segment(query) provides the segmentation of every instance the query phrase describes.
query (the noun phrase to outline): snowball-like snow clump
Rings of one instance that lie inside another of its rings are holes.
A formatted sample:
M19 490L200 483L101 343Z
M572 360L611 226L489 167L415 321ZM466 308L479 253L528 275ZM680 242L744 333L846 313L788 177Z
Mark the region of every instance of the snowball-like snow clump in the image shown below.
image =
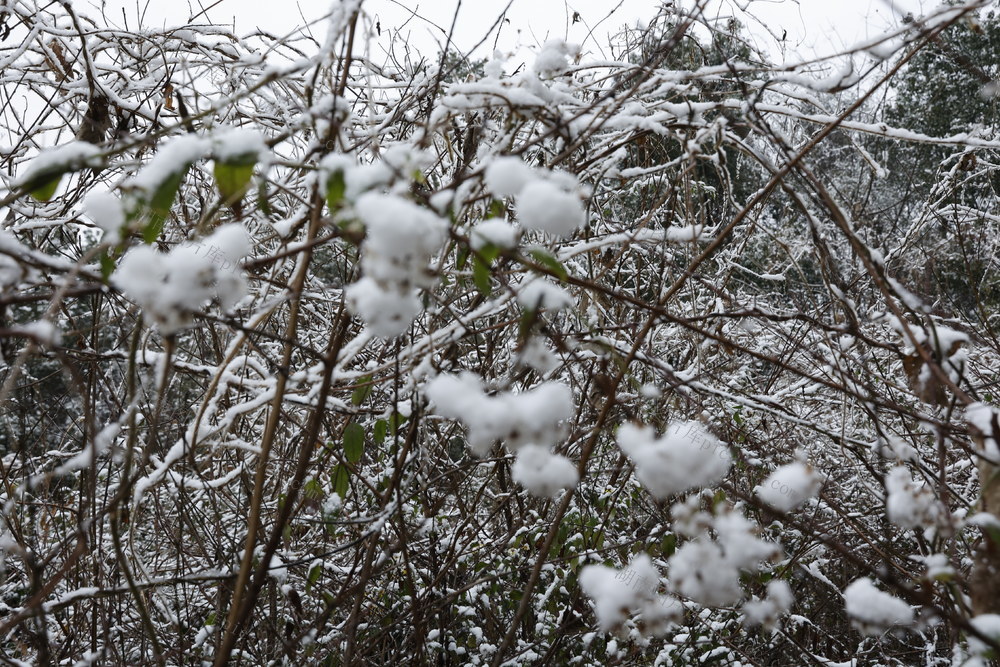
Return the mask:
M555 354L547 347L544 341L541 337L534 336L528 339L521 348L518 355L518 363L531 368L544 375L559 366L559 361Z
M768 582L766 596L763 600L751 600L743 605L744 623L749 626L763 626L767 628L772 628L776 625L779 618L790 611L794 600L791 589L787 582L778 579Z
M471 246L478 251L489 244L501 249L513 249L517 244L517 228L503 220L494 218L486 220L474 226L471 231L470 240Z
M588 565L581 570L579 581L583 591L593 599L595 614L601 631L609 631L624 622L628 614L633 611L640 613L645 624L655 629L664 629L679 619L684 607L674 598L657 594L660 580L659 573L647 554L639 553L626 568L619 570L602 565Z
M976 438L980 451L988 461L994 464L1000 463L1000 448L994 436L995 432L993 425L995 417L994 409L990 405L976 402L969 405L965 408L965 419L973 428L973 434Z
M493 196L498 198L511 197L519 194L524 187L535 178L533 169L524 163L518 156L502 156L494 158L487 167L484 174L484 180L486 187Z
M0 252L0 293L17 285L26 275L25 268L12 256L28 250L13 235L8 232L0 230L0 249L6 252Z
M569 66L567 56L575 55L579 50L579 46L575 44L568 44L563 40L556 39L545 42L536 59L533 68L537 74L551 76L565 71Z
M182 135L165 144L159 151L139 172L133 180L133 185L152 194L169 178L184 170L192 163L204 157L211 148L211 141L194 135Z
M552 283L541 279L535 279L517 288L517 298L522 307L528 310L536 310L542 308L553 310L560 310L574 305L574 299L567 291Z
M1000 615L996 614L983 614L975 617L970 620L970 624L980 632L996 642L1000 643ZM994 649L980 639L970 635L969 638L969 647L972 654L985 658L991 657Z
M941 513L941 508L930 489L926 488L923 484L915 482L906 468L897 467L892 469L886 477L886 487L887 491L886 508L888 518L895 524L905 529L913 529L934 526Z
M718 539L714 541L704 534L682 545L669 560L671 583L678 592L704 605L721 606L735 604L742 596L739 577L741 571L757 571L764 562L778 556L780 552L778 545L759 539L755 525L737 512L733 511L717 517L713 523Z
M193 314L216 298L224 310L230 309L245 296L247 287L238 263L250 253L250 239L241 225L233 224L220 227L210 236L201 241L180 246L165 254L145 245L134 248L127 253L111 277L112 284L138 305L155 321L161 332L166 335L174 333L191 323Z
M662 438L656 438L652 428L624 424L620 427L617 436L618 445L634 461L636 478L655 498L662 499L698 487L715 484L723 479L731 466L731 457L727 448L700 423L690 421L685 423L675 422L668 427Z
M421 301L414 290L404 291L385 288L372 278L364 277L348 287L346 293L350 310L364 321L375 335L386 338L390 338L402 334L420 313L422 306Z
M548 382L521 393L505 392L490 396L485 393L480 379L470 372L459 375L441 375L427 384L426 395L436 405L437 414L461 420L468 428L468 443L477 456L485 456L494 442L500 440L514 452L527 444L554 445L562 436L561 422L572 417L574 410L571 390L566 385Z
M822 478L809 466L801 462L794 462L777 469L755 489L757 496L771 506L784 512L788 512L795 509L818 492L822 484Z
M242 128L227 128L218 130L215 134L212 141L212 151L215 158L224 163L259 161L269 150L262 134L254 130Z
M876 588L869 578L860 578L848 586L844 593L846 610L857 628L865 634L878 634L894 626L912 624L914 617L912 609L903 601Z
M545 497L556 497L561 490L574 486L579 478L577 470L570 460L563 456L551 453L547 447L527 443L518 451L516 460L511 469L512 478L528 490L533 495Z
M14 183L15 187L22 187L35 179L49 174L53 175L78 169L84 166L99 166L101 150L96 146L86 142L76 141L64 145L49 149L42 152L30 162Z
M421 310L416 288L429 285L431 274L427 265L443 241L446 224L436 215L403 198L393 195L366 192L355 204L355 212L366 228L367 232L361 256L361 264L365 277L347 288L346 293L350 310L363 319L374 334L383 337L391 337L403 333Z
M125 213L121 200L109 191L89 193L83 203L84 211L87 216L103 230L103 240L108 243L115 244L120 242L122 231L126 221Z
M554 183L547 181L533 181L524 186L517 198L517 211L519 223L526 229L540 231L556 237L567 238L586 223L586 217L579 197L562 189Z

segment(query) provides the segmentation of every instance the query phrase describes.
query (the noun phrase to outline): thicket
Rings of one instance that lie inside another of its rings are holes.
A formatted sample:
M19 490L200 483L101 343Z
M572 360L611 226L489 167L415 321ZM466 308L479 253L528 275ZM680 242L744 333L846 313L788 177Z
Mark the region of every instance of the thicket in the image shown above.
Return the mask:
M367 46L378 29L359 0L340 2L307 33L237 35L219 25L123 30L71 3L0 2L0 316L0 647L10 664L832 664L989 664L1000 651L1000 541L997 246L996 19L979 0L947 6L834 58L778 67L754 49L737 22L706 19L702 2L664 8L642 28L623 28L606 59L584 45L549 40L525 63L455 53L379 57Z

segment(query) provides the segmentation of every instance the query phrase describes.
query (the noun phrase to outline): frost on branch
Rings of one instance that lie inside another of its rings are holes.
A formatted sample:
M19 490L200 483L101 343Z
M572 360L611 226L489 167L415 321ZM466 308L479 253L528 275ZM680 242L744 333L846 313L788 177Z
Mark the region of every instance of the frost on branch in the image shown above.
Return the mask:
M700 423L690 421L670 423L662 437L657 438L652 428L625 423L619 428L617 436L618 446L634 461L636 478L655 498L662 499L694 488L715 484L722 480L731 466L731 457L727 448Z

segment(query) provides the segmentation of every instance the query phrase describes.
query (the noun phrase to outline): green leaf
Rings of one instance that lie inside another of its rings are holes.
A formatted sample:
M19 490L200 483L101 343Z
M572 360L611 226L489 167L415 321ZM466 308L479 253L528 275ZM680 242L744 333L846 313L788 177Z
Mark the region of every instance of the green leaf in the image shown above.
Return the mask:
M323 569L322 564L318 563L310 567L307 580L306 591L308 592L312 586L319 580L322 575Z
M338 464L335 468L333 476L333 490L341 499L345 498L349 488L349 481L350 471L342 464Z
M483 296L489 296L491 291L491 277L489 265L482 260L478 255L473 258L473 280L475 285Z
M343 437L344 450L347 460L351 463L356 463L362 458L364 447L364 430L361 425L352 422L345 427Z
M257 200L260 211L266 216L270 216L272 212L267 195L267 189L266 182L262 179L259 184L257 190Z
M179 170L172 173L161 182L152 193L147 209L147 221L142 230L143 240L147 243L153 243L159 236L169 215L178 190L190 166L189 162Z
M358 379L358 385L352 393L351 401L354 406L360 406L372 392L374 388L371 375L365 375Z
M107 281L116 268L116 262L110 255L106 248L101 254L99 260L102 277L104 281Z
M303 492L305 497L315 500L323 497L323 488L319 480L312 478L304 485Z
M490 243L485 243L478 251L478 253L487 264L491 264L500 254L501 250L500 248Z
M545 250L538 248L528 251L532 258L538 263L549 269L559 280L565 282L568 278L568 273L566 269L552 254Z
M468 258L470 254L467 247L459 247L457 251L456 264L456 270L462 270L465 266L467 262Z
M388 421L380 419L375 422L374 429L373 438L376 444L383 445L388 432Z
M389 433L395 436L399 428L408 418L398 413L394 412L391 416L389 422Z
M43 202L48 202L54 195L61 181L63 175L61 172L54 175L41 175L27 184L27 187L31 196L38 201Z
M216 161L213 170L213 174L218 188L224 202L231 204L241 200L248 192L254 168L256 162L224 162Z
M663 538L660 544L662 557L666 558L673 555L676 550L677 540L676 534L668 533Z
M346 184L344 172L340 169L329 174L326 183L326 201L331 213L335 213L340 208L346 193Z

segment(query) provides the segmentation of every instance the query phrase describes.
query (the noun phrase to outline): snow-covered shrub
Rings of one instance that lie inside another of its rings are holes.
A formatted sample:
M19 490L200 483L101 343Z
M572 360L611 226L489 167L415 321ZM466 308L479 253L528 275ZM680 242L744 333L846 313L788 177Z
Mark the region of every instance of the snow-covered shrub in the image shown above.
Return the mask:
M974 92L1000 75L989 56L1000 23L968 0L916 17L837 56L771 61L746 15L757 3L727 3L733 22L701 13L701 3L666 3L640 28L620 25L621 14L568 16L564 36L530 48L513 12L484 41L491 53L458 51L467 32L460 19L443 55L404 41L409 27L357 0L331 3L321 21L281 36L273 25L248 33L212 22L214 5L181 26L139 28L86 3L8 0L0 6L0 479L0 634L4 656L19 664L466 664L470 665L947 664L995 658L1000 529L995 260L999 235L997 144L978 102L924 124L900 106L913 98L938 105L937 88Z

